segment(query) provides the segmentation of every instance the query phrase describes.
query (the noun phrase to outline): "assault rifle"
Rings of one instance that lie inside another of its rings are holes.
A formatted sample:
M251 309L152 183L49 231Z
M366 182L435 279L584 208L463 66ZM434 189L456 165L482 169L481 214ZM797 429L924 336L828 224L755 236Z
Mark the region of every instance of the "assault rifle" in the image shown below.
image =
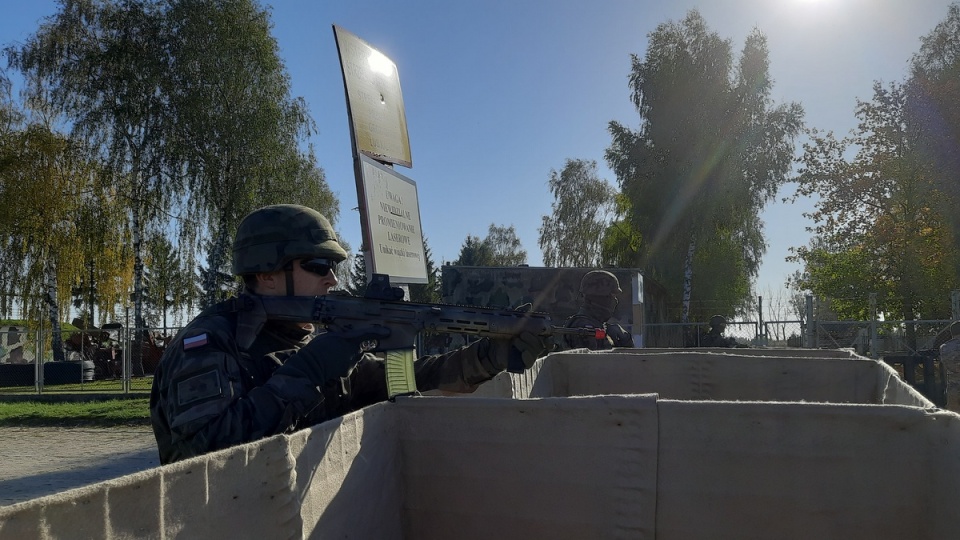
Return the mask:
M406 302L402 300L404 292L401 288L391 286L388 275L375 273L362 298L335 291L323 296L309 297L281 296L242 296L238 298L240 314L238 328L238 337L241 348L247 348L257 334L265 321L269 319L319 323L347 334L381 326L389 329L389 337L377 340L368 350L387 353L388 380L391 376L391 352L407 351L401 368L405 371L400 376L413 379L412 366L413 352L418 334L424 331L439 333L458 333L498 339L511 339L527 331L539 336L572 335L584 335L604 339L606 335L604 329L557 327L546 313L537 312L440 304ZM507 370L518 374L524 370L522 363L512 358Z

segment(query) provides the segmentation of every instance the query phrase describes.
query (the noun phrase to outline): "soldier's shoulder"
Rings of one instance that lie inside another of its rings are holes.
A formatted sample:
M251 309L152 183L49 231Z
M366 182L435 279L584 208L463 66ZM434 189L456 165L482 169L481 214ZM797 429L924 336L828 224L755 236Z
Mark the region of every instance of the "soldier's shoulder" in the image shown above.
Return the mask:
M192 337L205 333L218 340L222 340L233 341L236 330L236 318L233 314L225 312L204 312L197 316L182 329L175 338L173 342L181 342Z
M566 327L572 328L575 327L581 327L600 328L603 324L583 314L575 314L567 319L566 323Z
M217 313L204 313L195 318L176 335L166 348L161 359L161 366L168 370L185 359L213 351L221 351L230 349L235 341L235 322L229 314Z

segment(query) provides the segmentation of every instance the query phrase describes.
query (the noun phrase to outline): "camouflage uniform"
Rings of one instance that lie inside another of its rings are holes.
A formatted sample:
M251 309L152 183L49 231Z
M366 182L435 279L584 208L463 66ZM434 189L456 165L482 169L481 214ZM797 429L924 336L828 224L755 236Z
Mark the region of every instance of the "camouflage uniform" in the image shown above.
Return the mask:
M733 337L725 337L722 335L725 329L726 324L726 320L723 316L715 315L710 318L710 331L700 336L698 345L701 347L722 347L729 348L738 347L738 342Z
M321 387L315 386L310 380L273 373L311 339L308 331L295 324L269 320L248 350L239 350L235 336L237 316L224 303L205 311L180 332L166 350L155 375L150 404L152 422L162 464L270 436L303 428L387 399L386 379L383 361L367 353L346 378L338 378ZM417 386L420 390L440 389L456 392L469 392L504 369L489 358L489 344L486 339L449 353L421 358L414 363Z
M245 312L235 310L230 300L203 311L168 344L155 373L150 402L151 420L162 464L308 426L387 399L385 364L375 356L360 353L360 342L335 333L314 335L298 324L268 319L256 335L249 335ZM292 261L312 260L326 264L329 272L347 257L327 219L314 210L295 205L274 205L250 213L240 224L233 247L233 273L244 277L284 270L288 296L294 292ZM450 353L420 358L414 363L417 387L422 390L438 389L456 392L469 392L507 367L508 357L520 354L527 368L543 351L544 344L535 335L529 342L480 340Z
M608 322L616 305L616 294L622 293L617 279L610 271L594 270L586 274L581 281L580 292L583 300L577 313L567 319L565 326L569 328L586 328L603 329L607 334L602 340L591 336L571 335L564 335L564 345L568 348L585 348L593 350L609 349L613 347L634 347L632 336L624 330L622 326L614 322Z

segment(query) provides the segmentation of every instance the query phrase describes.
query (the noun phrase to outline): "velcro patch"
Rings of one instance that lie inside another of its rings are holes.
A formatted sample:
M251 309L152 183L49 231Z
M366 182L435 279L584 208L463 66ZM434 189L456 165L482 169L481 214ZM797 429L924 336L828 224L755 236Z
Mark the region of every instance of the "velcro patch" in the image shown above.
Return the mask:
M196 336L194 336L183 339L183 350L185 351L198 348L203 346L208 343L208 338L207 333L203 333Z
M214 397L219 397L222 393L218 372L213 370L185 379L177 384L178 406L184 406Z

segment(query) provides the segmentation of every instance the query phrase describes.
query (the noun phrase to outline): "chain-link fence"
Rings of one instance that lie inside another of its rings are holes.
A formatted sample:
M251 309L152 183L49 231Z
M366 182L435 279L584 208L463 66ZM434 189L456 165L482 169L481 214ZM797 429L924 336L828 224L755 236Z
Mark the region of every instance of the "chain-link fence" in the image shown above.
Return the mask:
M51 332L13 325L0 327L0 394L60 393L87 392L96 393L117 393L148 392L152 384L152 377L165 347L180 329L175 327L149 329L137 332L119 325L107 325L102 328L60 332L59 341L62 355L54 354Z
M828 349L849 348L864 356L879 358L890 355L916 355L934 348L934 342L938 333L950 324L950 320L880 321L816 321L810 326L799 320L782 321L727 321L723 336L742 346L823 348ZM707 336L710 326L705 323L663 323L645 325L644 345L648 347L689 347L712 346Z
M725 330L722 335L727 341L727 346L805 347L802 338L805 326L799 321L727 321ZM644 346L656 348L678 348L716 346L709 333L709 325L705 323L651 323L644 326Z

